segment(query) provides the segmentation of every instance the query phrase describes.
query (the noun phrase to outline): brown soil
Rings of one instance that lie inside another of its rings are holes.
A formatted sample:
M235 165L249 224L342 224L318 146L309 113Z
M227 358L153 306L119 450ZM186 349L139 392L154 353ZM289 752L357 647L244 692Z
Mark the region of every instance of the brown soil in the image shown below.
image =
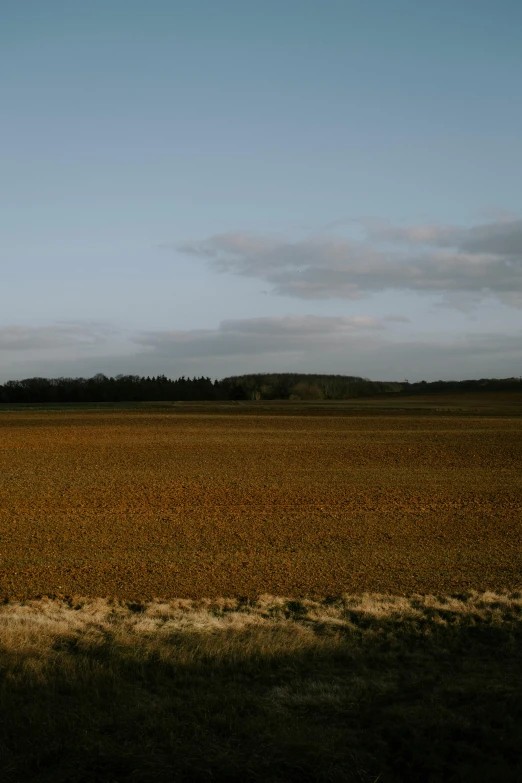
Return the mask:
M423 593L516 589L522 585L522 418L508 416L423 414L346 415L338 409L286 411L284 406L256 413L253 407L182 413L178 407L170 410L10 412L0 414L0 595L22 598L47 594L116 596L120 598L254 596L265 593L318 597L346 592Z

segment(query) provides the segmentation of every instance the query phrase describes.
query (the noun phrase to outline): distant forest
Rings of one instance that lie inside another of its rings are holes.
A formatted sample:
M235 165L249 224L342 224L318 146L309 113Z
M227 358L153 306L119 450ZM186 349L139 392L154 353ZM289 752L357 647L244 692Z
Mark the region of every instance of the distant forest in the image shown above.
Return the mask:
M100 374L90 378L61 378L49 379L37 377L7 382L0 386L0 403L78 403L150 401L289 400L341 400L385 394L405 394L464 391L469 392L500 391L522 391L522 379L518 378L453 381L417 382L381 382L353 376L288 373L252 374L230 377L214 381L207 377L181 378L172 380L163 375L152 377L142 377L135 375L121 375L110 377Z

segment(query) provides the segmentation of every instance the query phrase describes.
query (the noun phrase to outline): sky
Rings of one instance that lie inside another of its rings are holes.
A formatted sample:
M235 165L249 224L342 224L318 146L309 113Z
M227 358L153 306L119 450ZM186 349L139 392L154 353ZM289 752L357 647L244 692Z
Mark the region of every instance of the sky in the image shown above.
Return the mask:
M357 375L378 380L429 380L522 376L522 4L517 0L218 0L0 0L0 378L0 382L18 378L125 374L222 377L252 372L314 372Z

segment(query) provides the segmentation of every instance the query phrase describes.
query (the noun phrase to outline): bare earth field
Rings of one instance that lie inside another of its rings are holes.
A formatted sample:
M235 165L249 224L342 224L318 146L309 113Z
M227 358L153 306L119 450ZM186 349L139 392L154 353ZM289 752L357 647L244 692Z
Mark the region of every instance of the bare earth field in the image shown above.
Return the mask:
M378 398L340 403L169 404L0 409L0 596L8 599L0 604L0 779L9 783L148 783L152 781L264 783L520 783L522 734L522 400L519 394Z
M358 400L347 403L281 403L136 405L134 409L0 410L0 594L14 600L46 595L113 596L123 600L145 600L157 597L191 598L271 594L314 597L367 592L400 594L519 589L522 584L522 401L519 395L475 395Z

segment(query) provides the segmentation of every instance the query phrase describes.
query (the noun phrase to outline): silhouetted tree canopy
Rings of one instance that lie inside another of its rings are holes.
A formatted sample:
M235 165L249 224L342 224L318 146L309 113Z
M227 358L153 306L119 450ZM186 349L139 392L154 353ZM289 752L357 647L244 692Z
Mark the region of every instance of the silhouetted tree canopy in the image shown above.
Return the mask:
M353 376L287 373L251 374L224 378L213 382L209 377L180 378L173 380L161 375L154 377L141 377L137 375L118 375L112 378L99 373L91 378L56 378L52 379L37 377L7 382L0 386L0 403L56 403L156 401L273 400L278 399L311 400L339 400L384 394L441 392L522 391L522 379L518 378L454 381L416 382L381 382Z

